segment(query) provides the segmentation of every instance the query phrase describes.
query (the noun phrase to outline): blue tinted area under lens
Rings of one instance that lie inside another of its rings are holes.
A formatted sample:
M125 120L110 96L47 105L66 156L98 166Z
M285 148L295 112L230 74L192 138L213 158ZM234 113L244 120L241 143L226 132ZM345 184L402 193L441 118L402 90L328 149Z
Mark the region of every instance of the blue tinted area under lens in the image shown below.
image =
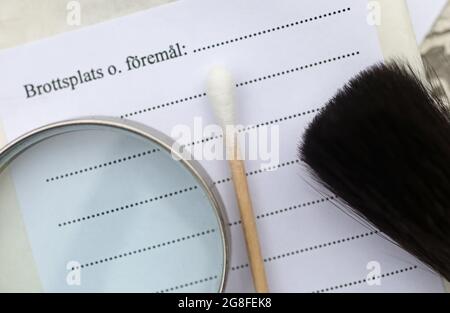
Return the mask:
M215 292L220 289L224 264L224 243L217 214L207 194L196 178L183 163L173 159L171 154L155 143L124 131L113 131L106 129L85 129L55 136L39 143L24 152L10 164L8 171L11 175L41 284L45 291L72 292L168 292L172 291L189 292ZM2 203L2 210L15 210L12 206ZM0 179L5 180L4 172Z

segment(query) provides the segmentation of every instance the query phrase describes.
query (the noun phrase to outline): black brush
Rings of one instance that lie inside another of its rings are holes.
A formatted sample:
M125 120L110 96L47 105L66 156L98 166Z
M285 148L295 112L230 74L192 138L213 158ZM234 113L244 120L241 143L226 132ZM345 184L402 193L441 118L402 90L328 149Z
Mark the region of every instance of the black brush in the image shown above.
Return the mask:
M314 176L345 203L405 249L450 281L450 111L441 98L434 97L430 87L423 83L410 67L400 62L393 62L374 66L362 72L337 93L313 120L304 134L299 150L299 156L312 170Z

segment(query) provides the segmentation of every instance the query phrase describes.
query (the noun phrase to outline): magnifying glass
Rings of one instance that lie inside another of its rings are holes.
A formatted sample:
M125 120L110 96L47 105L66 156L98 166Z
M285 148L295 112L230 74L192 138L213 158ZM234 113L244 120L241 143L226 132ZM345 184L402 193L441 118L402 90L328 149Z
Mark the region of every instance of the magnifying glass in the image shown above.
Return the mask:
M0 291L96 292L221 292L224 288L227 274L229 245L222 202L210 178L197 162L185 159L173 149L173 142L161 133L138 123L108 118L90 118L60 122L37 129L10 143L0 151Z

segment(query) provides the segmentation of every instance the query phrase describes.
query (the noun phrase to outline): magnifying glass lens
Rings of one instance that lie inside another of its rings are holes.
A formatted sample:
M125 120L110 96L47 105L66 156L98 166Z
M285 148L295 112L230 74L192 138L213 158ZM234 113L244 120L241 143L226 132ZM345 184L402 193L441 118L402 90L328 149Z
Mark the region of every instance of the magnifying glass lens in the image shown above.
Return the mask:
M128 130L102 125L73 125L40 132L22 141L2 156L0 179L0 278L0 291L97 292L217 292L222 290L225 270L225 244L220 213L206 181L189 163L175 159L162 142Z

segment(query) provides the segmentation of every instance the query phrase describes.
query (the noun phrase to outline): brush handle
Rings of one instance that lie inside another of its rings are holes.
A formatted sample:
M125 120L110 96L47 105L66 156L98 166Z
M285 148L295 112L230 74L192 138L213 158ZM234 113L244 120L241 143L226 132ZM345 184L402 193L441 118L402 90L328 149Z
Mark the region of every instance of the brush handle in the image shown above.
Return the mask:
M236 140L228 149L230 153L228 157L235 191L240 212L243 230L254 284L256 292L261 293L268 293L268 287L262 255L259 240L256 223L253 211L248 185L244 162L242 159L241 161L239 147Z

